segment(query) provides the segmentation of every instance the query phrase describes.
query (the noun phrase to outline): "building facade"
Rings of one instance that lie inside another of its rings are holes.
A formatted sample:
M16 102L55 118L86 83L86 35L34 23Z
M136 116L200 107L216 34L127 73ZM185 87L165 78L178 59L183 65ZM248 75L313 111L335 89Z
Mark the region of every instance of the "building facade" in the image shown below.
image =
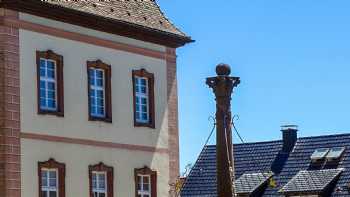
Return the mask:
M17 0L1 2L0 47L2 57L0 66L1 90L0 115L1 119L0 138L0 197L40 197L89 196L93 197L138 196L144 197L169 196L170 186L177 179L179 168L176 69L176 49L192 40L177 29L166 19L156 3L150 0L124 1L80 1L76 2L62 1Z

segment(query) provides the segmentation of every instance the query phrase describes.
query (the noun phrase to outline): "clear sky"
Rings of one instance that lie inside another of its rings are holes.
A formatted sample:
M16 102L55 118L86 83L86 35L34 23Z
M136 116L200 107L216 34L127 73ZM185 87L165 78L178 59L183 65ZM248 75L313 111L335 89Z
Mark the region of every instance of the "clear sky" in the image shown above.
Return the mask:
M169 18L197 42L178 49L179 114L180 122L180 158L182 168L188 163L194 163L212 127L212 123L208 121L208 117L215 114L215 106L213 94L205 84L206 77L215 75L215 67L218 63L223 62L230 64L234 75L241 77L242 82L233 94L232 107L233 113L239 115L240 119L236 122L236 126L246 142L274 140L281 138L280 126L284 124L299 124L299 136L311 136L350 132L350 0L292 0L288 1L274 0L157 0ZM212 137L211 144L215 144L215 137ZM236 136L234 142L239 142Z

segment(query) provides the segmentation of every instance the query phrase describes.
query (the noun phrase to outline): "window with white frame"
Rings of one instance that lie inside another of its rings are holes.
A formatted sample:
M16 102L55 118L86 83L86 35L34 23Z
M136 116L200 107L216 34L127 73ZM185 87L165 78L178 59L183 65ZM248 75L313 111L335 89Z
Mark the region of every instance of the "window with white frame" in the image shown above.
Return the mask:
M90 67L92 68L89 68L89 83L90 107L90 115L94 117L103 118L106 116L105 101L105 71L102 69L96 68Z
M40 58L40 108L41 110L50 111L57 111L57 90L56 63L54 60L48 59Z
M137 175L137 196L140 197L151 197L151 183L150 179L151 179L150 175Z
M44 197L58 197L58 170L56 169L41 169L41 196Z
M93 197L107 197L107 177L106 172L97 171L93 171L92 174L92 187Z
M148 78L144 77L135 76L134 81L135 79L135 108L136 122L141 123L148 123L149 121L149 96L148 91L149 93L148 84Z

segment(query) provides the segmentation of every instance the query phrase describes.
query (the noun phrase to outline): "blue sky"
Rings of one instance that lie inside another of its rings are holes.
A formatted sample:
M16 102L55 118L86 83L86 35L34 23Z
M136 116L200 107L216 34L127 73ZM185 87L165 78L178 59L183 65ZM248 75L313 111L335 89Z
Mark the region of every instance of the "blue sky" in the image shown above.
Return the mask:
M299 124L299 136L321 135L350 132L350 1L346 0L295 0L291 1L271 0L201 0L172 0L158 0L163 10L170 19L197 42L178 49L179 112L180 124L180 158L182 168L188 163L194 163L212 127L212 123L208 121L208 117L215 114L215 106L213 94L205 84L206 77L215 75L215 67L218 63L223 62L230 64L234 75L241 77L242 82L234 93L232 103L232 111L241 118L236 122L236 126L246 142L273 140L281 138L280 126L284 124ZM215 144L215 137L211 138L210 144ZM239 142L236 136L233 141Z

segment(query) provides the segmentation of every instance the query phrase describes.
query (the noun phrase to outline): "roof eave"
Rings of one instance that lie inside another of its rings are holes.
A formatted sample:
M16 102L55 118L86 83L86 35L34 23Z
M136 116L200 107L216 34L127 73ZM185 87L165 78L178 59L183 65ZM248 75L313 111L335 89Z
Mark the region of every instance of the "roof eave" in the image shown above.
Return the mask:
M183 46L188 43L195 42L190 37L159 30L119 20L107 18L59 6L42 2L37 0L2 0L0 3L0 7L18 11L63 22L84 27L131 38L143 41L166 46L173 48L177 48Z

